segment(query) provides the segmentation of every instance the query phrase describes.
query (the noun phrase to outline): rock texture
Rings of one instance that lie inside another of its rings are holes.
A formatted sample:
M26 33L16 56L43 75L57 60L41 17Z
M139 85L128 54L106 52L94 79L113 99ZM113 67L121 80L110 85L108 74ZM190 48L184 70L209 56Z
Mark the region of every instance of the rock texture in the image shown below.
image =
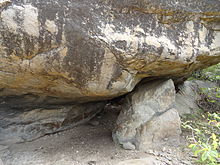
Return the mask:
M22 100L28 97L32 99L32 104L39 104L62 103L74 101L83 101L102 100L116 97L131 91L140 80L147 77L170 77L177 79L190 74L193 70L211 65L220 62L220 20L220 0L214 0L145 0L89 0L43 0L39 1L33 0L1 0L0 11L0 97L12 96Z
M0 165L4 165L1 159L0 160Z
M194 113L201 108L198 106L198 102L201 98L201 97L200 93L202 88L212 88L217 87L217 84L209 81L206 81L195 80L191 81L186 81L181 85L180 85L178 90L179 90L176 95L176 101L175 106L179 108L177 108L179 114L181 115Z
M123 148L128 149L136 149L145 150L150 148L154 148L161 147L161 145L175 145L179 143L179 136L181 132L180 125L180 119L177 111L174 107L175 99L175 88L172 80L157 80L141 85L130 94L126 98L124 105L117 120L116 128L113 132L113 138L116 143L120 144Z
M99 109L96 105L90 109L86 102L110 99L120 96L132 91L138 82L145 78L159 78L163 77L178 80L188 76L193 70L211 65L220 62L220 0L214 0L128 0L0 0L0 118L0 140L18 142L39 137L45 134L52 133L66 128L64 124L67 119L71 121L69 125L76 125L75 118L83 119L92 117ZM173 135L179 135L179 120L176 110L172 109L174 88L172 83L168 80L167 88L171 90L166 97L160 90L159 84L147 87L148 91L154 90L159 94L163 94L161 98L154 97L146 100L137 99L140 105L133 104L139 109L134 108L133 114L140 115L141 120L134 124L139 129L151 131L156 130L154 125L143 125L142 129L139 124L150 122L156 123L163 133L159 139L172 135L164 133L172 128ZM132 125L131 134L128 139L133 139L136 133ZM77 104L74 109L68 106L60 107L66 104ZM139 143L144 144L139 137L135 147L139 147ZM133 142L126 144L128 148L134 148ZM161 121L173 126L168 128ZM128 121L133 118L127 117ZM146 112L143 105L147 107ZM145 136L144 131L141 135Z
M76 125L89 120L102 110L105 104L104 102L102 103L89 103L77 105L67 106L60 106L52 108L53 107L47 108L41 108L29 110L13 109L4 108L0 108L0 145L11 145L11 144L30 141L46 135L69 129Z

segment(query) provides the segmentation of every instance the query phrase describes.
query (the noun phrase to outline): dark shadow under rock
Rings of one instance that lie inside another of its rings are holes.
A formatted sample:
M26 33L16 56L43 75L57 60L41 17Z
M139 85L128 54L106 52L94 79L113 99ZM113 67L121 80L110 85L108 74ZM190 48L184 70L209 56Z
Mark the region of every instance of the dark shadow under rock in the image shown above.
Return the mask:
M106 103L104 102L99 102L95 103L89 103L73 105L65 106L58 106L51 108L38 108L30 110L14 109L9 109L6 107L0 107L0 114L1 118L0 123L0 144L5 145L9 145L15 143L29 141L33 140L48 134L52 134L61 131L72 128L72 127L87 121L94 117L95 115L103 109Z

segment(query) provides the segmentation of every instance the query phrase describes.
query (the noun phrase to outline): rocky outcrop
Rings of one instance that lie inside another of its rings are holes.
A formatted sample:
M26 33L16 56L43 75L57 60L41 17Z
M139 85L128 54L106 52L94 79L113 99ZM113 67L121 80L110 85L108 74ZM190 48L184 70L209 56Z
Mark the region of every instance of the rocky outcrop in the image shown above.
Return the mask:
M80 124L89 120L102 110L105 105L104 101L103 103L87 103L78 105L60 106L34 109L30 110L28 109L24 110L20 109L10 109L6 107L0 109L0 145L10 145L14 143L31 141L45 135L51 134L71 128L78 124Z
M120 96L132 91L137 84L143 79L171 78L176 81L188 76L192 71L201 68L220 62L220 25L219 21L220 15L220 4L219 0L137 0L43 0L39 1L33 0L0 0L0 122L0 141L10 140L18 142L24 140L33 139L42 135L55 132L63 129L66 117L70 118L70 125L76 124L75 118L86 119L82 116L90 118L100 109L96 106L90 111L86 102L106 100ZM177 136L179 132L179 119L176 110L172 108L173 100L173 84L168 80L168 86L171 90L168 102L164 104L164 92L158 102L156 96L148 100L144 97L137 100L138 104L147 105L145 110L143 106L134 104L137 108L132 113L140 116L141 120L136 123L137 125L131 128L131 136L123 135L125 139L136 139L135 143L127 143L127 148L140 147L139 143L144 144L143 137L134 137L140 133L135 132L134 127L144 131L139 135L151 138L151 134L155 128L156 123L161 130L161 135L156 135L156 141L167 136ZM149 91L153 90L160 93L158 83L146 87ZM116 131L117 138L124 143L119 134L124 129ZM124 111L120 114L128 115L125 121L131 121L128 113ZM76 108L70 108L67 104L76 105ZM150 136L143 132L147 129ZM139 94L134 94L127 97L133 97ZM128 123L123 123L126 129ZM147 89L142 90L148 93ZM171 126L166 128L166 124ZM167 131L172 134L164 133Z
M176 79L186 76L196 69L204 67L220 62L220 33L219 28L220 4L219 0L169 0L165 1L159 0L110 0L106 1L94 0L71 0L67 1L55 0L44 0L40 1L32 0L27 1L15 0L1 0L0 9L0 97L12 96L22 100L30 96L33 104L44 104L88 101L109 99L130 92L141 79L148 77L168 77Z
M117 121L115 130L113 132L113 138L116 143L120 144L123 148L128 149L136 149L145 150L150 148L154 148L161 147L161 145L177 145L179 142L179 136L181 132L180 125L180 119L177 111L174 107L175 99L175 88L172 80L160 80L147 83L140 86L127 96Z

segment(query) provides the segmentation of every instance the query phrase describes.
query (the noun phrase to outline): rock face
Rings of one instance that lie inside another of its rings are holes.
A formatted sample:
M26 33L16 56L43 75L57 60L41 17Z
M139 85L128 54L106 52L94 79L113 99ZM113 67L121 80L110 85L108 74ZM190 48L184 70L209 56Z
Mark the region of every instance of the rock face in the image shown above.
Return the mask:
M177 108L179 114L181 115L194 113L196 110L200 109L197 103L201 98L200 94L200 90L203 88L213 88L217 86L215 83L207 81L194 80L192 81L185 81L180 87L179 85L179 90L176 95L176 101L175 106L179 108Z
M44 104L101 100L112 98L130 92L140 80L147 77L168 77L176 79L186 76L194 70L220 62L220 33L219 29L220 5L219 0L150 0L108 0L104 1L98 0L43 0L39 1L33 0L1 0L0 11L0 97L16 97L22 101L27 97L32 100L32 104Z
M29 110L13 109L4 108L0 108L0 145L9 145L14 143L30 141L48 134L55 133L64 130L69 129L76 125L89 120L96 114L102 110L105 104L104 102L102 103L87 103L78 105L70 106L60 106L52 108L53 107L47 108L41 108Z
M144 84L140 86L127 96L122 110L119 116L116 124L116 128L113 133L113 138L116 143L120 144L123 148L128 149L136 149L145 150L145 149L161 147L161 145L175 145L179 143L179 136L181 132L180 125L180 119L177 111L174 107L175 99L175 88L172 80L158 80Z

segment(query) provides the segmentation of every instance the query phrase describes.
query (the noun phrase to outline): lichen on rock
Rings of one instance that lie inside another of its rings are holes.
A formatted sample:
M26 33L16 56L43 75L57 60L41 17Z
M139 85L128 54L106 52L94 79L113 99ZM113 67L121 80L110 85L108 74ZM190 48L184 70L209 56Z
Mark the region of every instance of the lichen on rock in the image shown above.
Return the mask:
M43 97L43 95L60 98L60 100L79 101L87 101L109 99L119 96L131 91L140 80L147 77L168 77L177 79L188 76L193 70L211 65L220 61L218 21L219 13L219 1L214 0L210 1L190 1L187 3L184 1L174 1L170 0L165 3L162 1L135 1L105 1L93 0L89 2L85 1L36 1L33 0L29 1L12 1L1 8L0 13L1 20L0 25L1 29L0 34L1 41L0 46L1 71L0 82L0 88L14 92L6 94L24 95L22 93L31 93ZM170 21L161 21L162 18ZM197 6L193 9L191 6ZM208 20L204 18L213 18Z
M220 33L219 29L220 5L219 0L148 0L77 0L43 0L39 1L33 0L24 1L18 0L0 0L0 7L0 108L7 106L12 109L30 110L52 106L77 105L83 103L113 99L131 92L142 79L172 79L176 82L181 81L190 75L192 71L212 65L220 62ZM153 106L158 106L153 100ZM146 113L156 112L150 110ZM82 113L86 110L82 108Z

